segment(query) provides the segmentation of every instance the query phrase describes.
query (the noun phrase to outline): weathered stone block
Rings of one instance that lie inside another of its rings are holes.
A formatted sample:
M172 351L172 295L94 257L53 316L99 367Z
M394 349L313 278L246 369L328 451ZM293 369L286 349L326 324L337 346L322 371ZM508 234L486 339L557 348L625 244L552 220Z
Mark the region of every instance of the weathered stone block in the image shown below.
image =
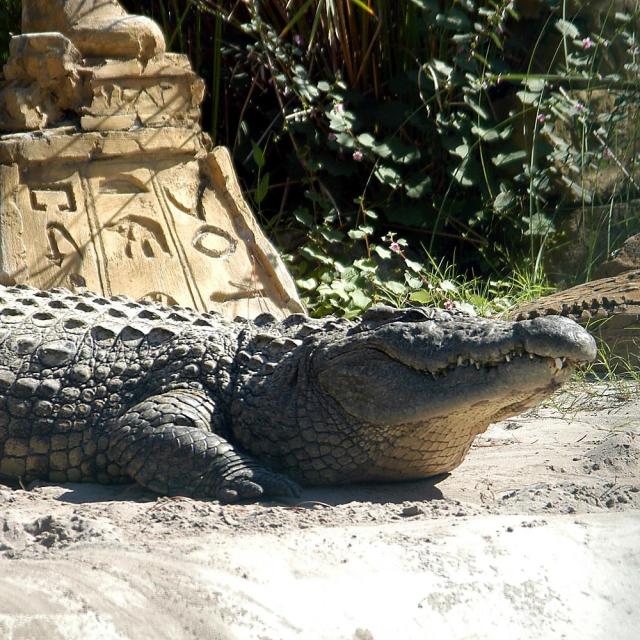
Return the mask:
M73 467L79 467L83 459L83 452L81 448L78 447L73 449L69 452L69 464Z
M82 479L82 473L80 469L76 468L72 468L67 471L67 480L70 482L80 482Z
M183 55L167 54L159 28L148 19L127 15L115 0L23 0L23 35L12 39L10 60L5 67L6 83L0 83L0 130L19 132L0 136L0 275L4 281L26 283L42 288L61 286L73 289L88 288L106 295L124 293L137 298L249 317L268 311L280 317L303 310L293 282L275 249L265 238L242 195L227 149L213 148L198 126L205 86Z
M27 454L29 449L29 445L27 440L15 438L10 438L5 442L4 449L4 455L10 456L21 457L25 457Z
M26 458L15 458L4 455L0 461L0 475L4 475L6 477L10 477L17 478L25 475L26 465Z
M29 455L26 462L26 472L30 475L37 477L45 477L49 468L49 461L48 456L42 455Z
M51 442L49 437L32 436L29 441L29 449L32 454L45 454L49 452Z
M57 451L66 450L68 447L68 437L65 435L54 435L50 437L51 447L51 451Z
M68 455L66 451L56 451L50 455L49 462L50 460L50 468L54 471L62 471L66 472L69 467Z

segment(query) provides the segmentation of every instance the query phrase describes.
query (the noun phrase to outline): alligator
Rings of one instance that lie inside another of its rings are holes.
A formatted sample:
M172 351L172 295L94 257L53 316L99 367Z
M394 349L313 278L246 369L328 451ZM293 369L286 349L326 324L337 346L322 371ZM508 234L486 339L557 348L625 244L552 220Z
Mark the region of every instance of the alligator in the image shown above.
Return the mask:
M605 344L608 352L619 357L621 361L607 359L607 366L618 365L640 365L640 269L634 269L617 275L588 282L542 298L534 302L519 306L511 315L517 320L524 320L552 316L565 316L576 321L587 328L600 342Z
M279 321L269 314L231 321L220 316L116 296L109 299L90 292L74 293L62 289L40 290L20 285L0 288L0 477L14 482L135 482L158 493L231 502L268 496L293 496L302 485L417 479L448 472L461 463L475 436L493 422L521 412L547 396L567 379L574 365L595 358L594 339L576 323L564 318L539 318L522 322L494 321L431 308L394 309L382 306L369 309L358 322L339 318L312 319L299 313Z

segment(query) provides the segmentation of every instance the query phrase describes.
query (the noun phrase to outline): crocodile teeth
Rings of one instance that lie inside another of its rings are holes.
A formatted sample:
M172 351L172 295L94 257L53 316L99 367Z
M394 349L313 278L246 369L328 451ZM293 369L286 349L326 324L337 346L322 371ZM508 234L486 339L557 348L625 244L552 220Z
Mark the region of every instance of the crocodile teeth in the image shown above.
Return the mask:
M507 354L506 356L505 354L505 360L508 364L511 361L511 357Z
M457 361L457 366L461 366L463 362L463 360L462 356L458 356Z
M480 369L480 365L479 363L474 361L473 363L475 366L478 371Z
M527 354L529 355L529 359L532 360L534 359L534 355L530 353L531 354Z
M563 359L559 358L555 358L555 367L558 369L562 369L563 367Z

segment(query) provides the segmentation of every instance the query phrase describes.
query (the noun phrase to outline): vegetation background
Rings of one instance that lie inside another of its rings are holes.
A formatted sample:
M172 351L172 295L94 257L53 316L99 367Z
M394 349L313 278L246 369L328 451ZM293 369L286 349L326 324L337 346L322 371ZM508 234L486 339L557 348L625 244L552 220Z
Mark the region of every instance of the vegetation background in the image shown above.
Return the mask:
M230 147L247 193L261 221L282 250L312 313L355 315L374 302L466 304L482 313L500 310L516 297L539 294L549 277L569 283L590 278L596 265L629 234L640 230L640 131L637 125L640 107L640 1L573 2L552 0L394 0L120 0L130 12L151 15L164 29L170 49L187 53L209 88L202 125L216 143ZM0 0L0 56L5 56L10 32L19 32L20 0Z

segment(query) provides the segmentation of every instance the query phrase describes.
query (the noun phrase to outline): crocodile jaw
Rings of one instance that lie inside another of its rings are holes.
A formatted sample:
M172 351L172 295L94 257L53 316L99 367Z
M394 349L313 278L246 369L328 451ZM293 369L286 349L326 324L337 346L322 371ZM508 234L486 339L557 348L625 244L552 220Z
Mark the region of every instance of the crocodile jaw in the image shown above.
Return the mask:
M417 479L449 472L462 462L476 435L484 432L491 423L516 415L534 406L552 393L569 378L573 367L552 357L515 357L502 363L477 369L473 366L457 367L435 378L414 370L398 375L397 364L388 363L390 375L368 389L368 393L361 392L366 382L357 376L357 369L352 362L349 386L334 373L332 378L335 386L343 384L344 391L338 401L343 410L362 423L357 433L350 438L361 444L373 439L378 444L368 449L367 464L341 471L330 480L318 478L312 469L306 473L307 480L315 482L391 481Z
M492 325L486 325L490 339L474 348L474 341L457 335L449 343L438 334L439 345L446 357L430 344L431 328L414 325L414 336L407 334L407 326L384 326L382 341L380 332L356 337L336 348L333 354L324 353L314 368L317 384L328 404L335 403L351 427L350 439L361 452L362 464L353 464L336 472L301 468L297 475L304 483L403 480L421 478L450 471L461 463L475 437L492 423L517 414L535 405L552 393L568 379L575 364L595 357L594 340L575 323L561 319L541 319L536 321L502 324L497 336L490 332ZM466 356L470 354L486 356L484 362ZM423 353L415 352L418 345L422 346Z

